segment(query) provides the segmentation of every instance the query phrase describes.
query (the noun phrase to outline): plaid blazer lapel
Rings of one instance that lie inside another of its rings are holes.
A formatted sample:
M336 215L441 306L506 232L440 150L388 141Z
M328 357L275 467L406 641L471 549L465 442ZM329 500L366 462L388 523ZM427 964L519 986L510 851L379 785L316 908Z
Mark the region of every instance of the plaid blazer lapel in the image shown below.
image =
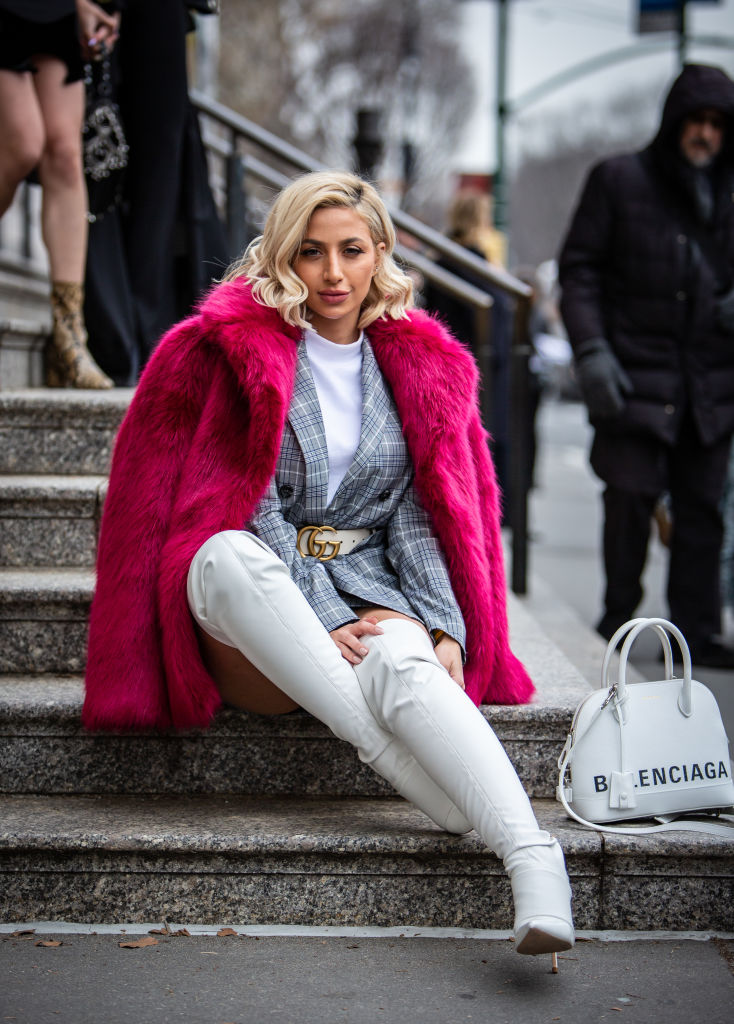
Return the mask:
M360 473L369 462L380 443L390 409L390 398L369 341L365 338L363 344L362 387L363 406L359 445L340 487L348 486L352 478Z
M298 345L298 355L294 387L288 415L288 421L299 443L305 464L307 505L305 512L305 517L315 523L326 507L329 470L328 452L320 407L303 340Z

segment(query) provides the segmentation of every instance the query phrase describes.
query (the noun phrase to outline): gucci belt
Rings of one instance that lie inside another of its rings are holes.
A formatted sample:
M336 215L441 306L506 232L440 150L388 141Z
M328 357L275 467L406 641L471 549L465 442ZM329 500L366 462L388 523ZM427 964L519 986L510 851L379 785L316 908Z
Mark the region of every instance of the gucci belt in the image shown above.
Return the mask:
M330 526L321 526L307 525L300 529L297 536L297 548L301 557L312 556L323 562L331 560L338 554L346 554L368 537L375 531L367 528L344 530L338 530Z

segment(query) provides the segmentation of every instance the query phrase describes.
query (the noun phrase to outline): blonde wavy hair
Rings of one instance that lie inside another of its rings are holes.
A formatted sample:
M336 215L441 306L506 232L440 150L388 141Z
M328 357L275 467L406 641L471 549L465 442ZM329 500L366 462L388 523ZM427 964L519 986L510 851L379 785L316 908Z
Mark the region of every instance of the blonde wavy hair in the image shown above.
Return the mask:
M309 327L306 308L307 288L292 268L312 215L318 209L326 207L343 207L352 209L365 220L374 246L384 242L377 269L361 311L358 328L364 328L379 318L405 319L407 309L412 306L413 288L411 278L397 266L392 255L396 241L395 231L384 203L373 186L352 173L321 171L299 176L277 196L268 215L262 235L253 240L241 258L229 268L223 280L233 280L243 276L251 283L254 296L260 304L276 309L287 323L304 328Z

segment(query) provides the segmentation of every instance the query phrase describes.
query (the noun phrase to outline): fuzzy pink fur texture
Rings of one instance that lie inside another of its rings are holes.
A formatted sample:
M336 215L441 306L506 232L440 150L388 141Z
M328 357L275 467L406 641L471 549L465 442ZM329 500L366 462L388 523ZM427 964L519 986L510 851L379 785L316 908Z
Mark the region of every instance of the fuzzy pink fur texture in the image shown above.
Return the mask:
M83 723L88 729L205 728L221 703L217 690L202 662L186 597L186 577L192 556L209 536L224 529L239 529L249 520L273 473L293 387L299 331L285 324L277 312L256 303L244 282L236 281L215 287L194 315L167 332L147 367L117 437L100 537L96 591L91 611ZM433 520L467 626L466 690L475 703L525 703L534 690L525 670L509 649L503 559L499 525L499 498L494 471L477 410L477 372L471 355L430 316L413 310L407 320L378 320L367 332L382 371L393 392L416 473L416 485Z

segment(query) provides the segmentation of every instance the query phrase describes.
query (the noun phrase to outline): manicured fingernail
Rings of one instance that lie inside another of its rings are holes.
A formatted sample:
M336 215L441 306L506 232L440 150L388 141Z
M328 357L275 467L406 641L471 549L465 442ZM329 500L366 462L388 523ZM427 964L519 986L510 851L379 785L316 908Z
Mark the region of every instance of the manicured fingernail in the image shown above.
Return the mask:
M368 653L368 649L365 647L361 647L359 653L365 657Z

